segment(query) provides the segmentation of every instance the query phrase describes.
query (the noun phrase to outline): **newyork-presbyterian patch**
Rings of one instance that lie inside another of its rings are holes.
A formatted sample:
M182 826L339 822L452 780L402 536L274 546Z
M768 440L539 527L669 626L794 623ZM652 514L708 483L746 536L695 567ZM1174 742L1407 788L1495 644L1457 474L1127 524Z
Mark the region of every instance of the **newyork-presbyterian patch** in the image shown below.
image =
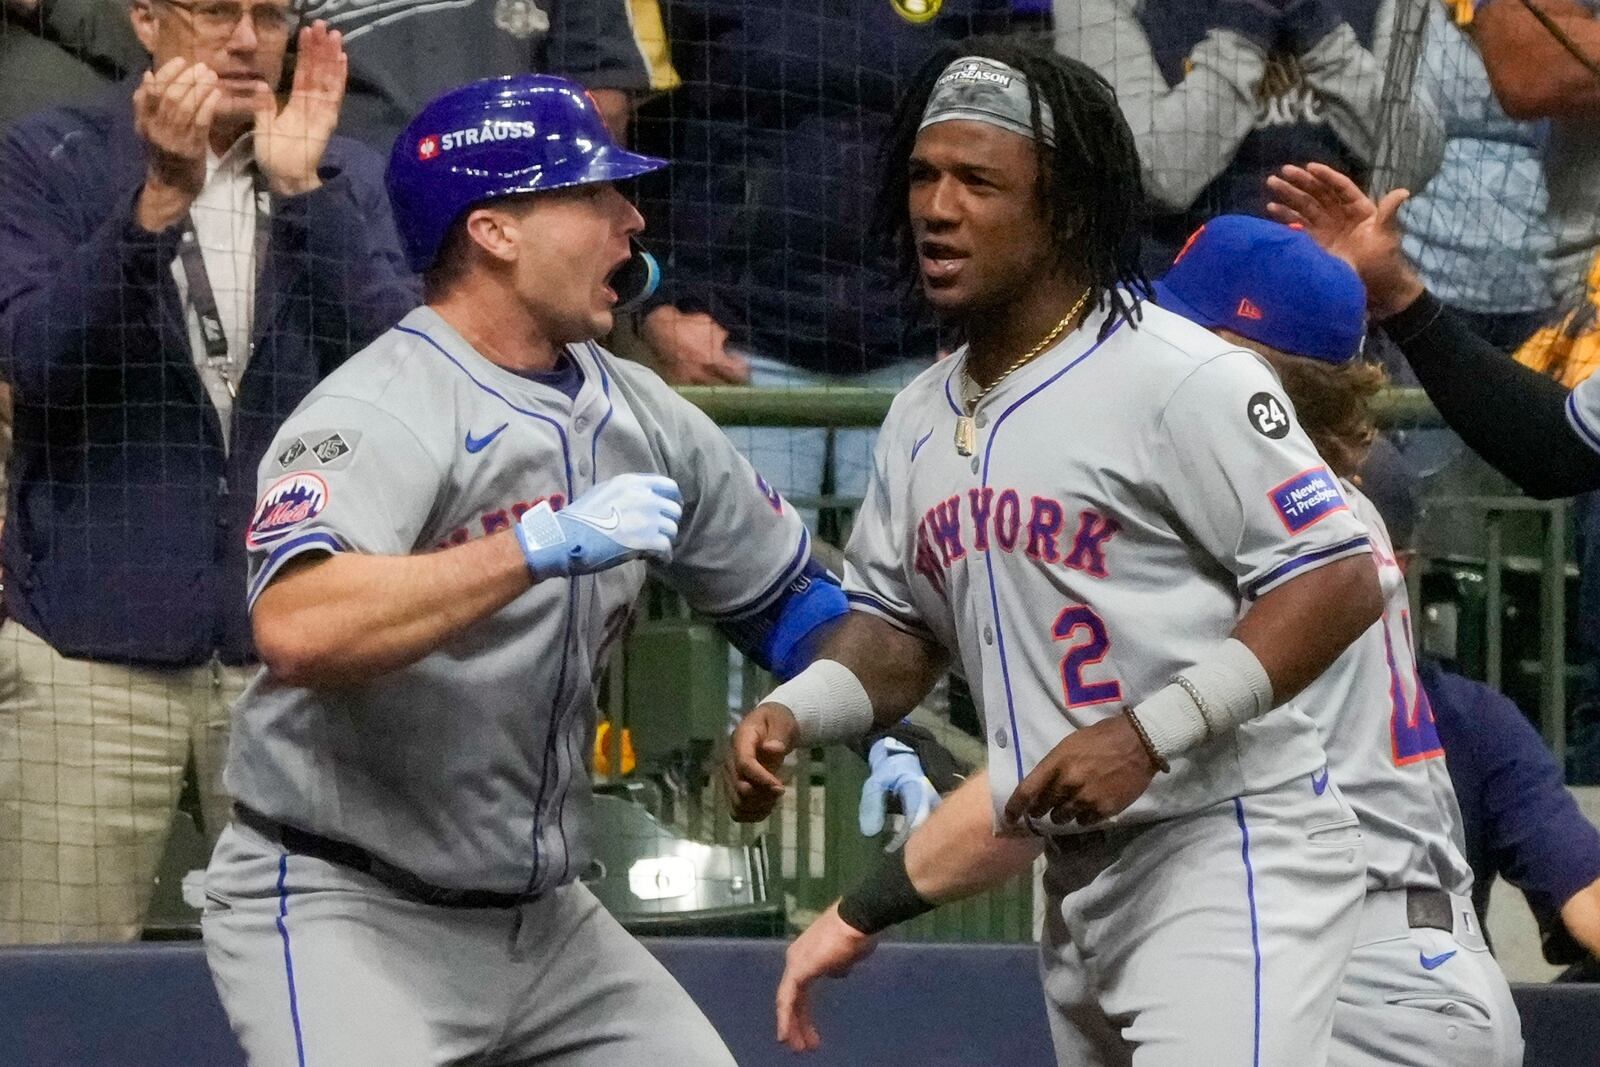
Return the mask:
M1299 474L1269 491L1269 499L1288 532L1298 534L1330 515L1349 508L1333 476L1326 468L1318 467Z

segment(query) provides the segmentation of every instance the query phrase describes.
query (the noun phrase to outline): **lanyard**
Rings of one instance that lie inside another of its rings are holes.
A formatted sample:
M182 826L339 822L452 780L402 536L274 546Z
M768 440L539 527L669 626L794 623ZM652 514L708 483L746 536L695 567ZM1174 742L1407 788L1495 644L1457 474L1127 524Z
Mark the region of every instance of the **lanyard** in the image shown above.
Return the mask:
M180 240L179 261L187 282L187 300L198 319L207 364L222 380L231 398L238 398L232 371L234 362L191 212L186 216ZM270 195L259 169L252 168L251 174L256 217L254 244L255 277L260 278L265 266L270 220Z

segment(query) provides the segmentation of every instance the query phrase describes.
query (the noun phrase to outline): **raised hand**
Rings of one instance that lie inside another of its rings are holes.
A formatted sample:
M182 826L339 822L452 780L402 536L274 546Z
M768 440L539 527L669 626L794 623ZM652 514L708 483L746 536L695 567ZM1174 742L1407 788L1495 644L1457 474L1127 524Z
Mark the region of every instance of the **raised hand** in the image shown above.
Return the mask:
M1424 291L1421 279L1404 255L1397 212L1410 195L1406 189L1393 190L1376 203L1347 176L1324 164L1314 163L1305 168L1289 165L1266 181L1274 199L1266 209L1275 220L1302 227L1321 247L1352 265L1367 288L1369 309L1380 320L1407 308Z
M145 229L156 233L173 225L184 216L205 183L207 149L212 120L222 96L216 73L204 64L176 57L155 71L146 71L133 95L134 128L146 145L148 158L145 184L136 208L137 221Z
M347 61L340 32L329 30L325 22L318 21L300 31L294 78L289 99L280 111L273 93L265 86L258 88L255 100L254 148L256 160L274 193L287 196L309 192L321 184L317 171L329 140L337 124L347 79Z

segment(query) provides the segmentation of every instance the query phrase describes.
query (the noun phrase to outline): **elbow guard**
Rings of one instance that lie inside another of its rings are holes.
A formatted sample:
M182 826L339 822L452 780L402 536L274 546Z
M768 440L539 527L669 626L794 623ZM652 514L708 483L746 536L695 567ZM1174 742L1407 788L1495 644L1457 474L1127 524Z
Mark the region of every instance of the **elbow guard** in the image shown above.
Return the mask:
M825 626L848 613L849 607L838 579L812 557L797 575L775 598L762 608L746 616L720 622L719 627L732 644L780 680L787 680L800 672L810 662L815 644Z

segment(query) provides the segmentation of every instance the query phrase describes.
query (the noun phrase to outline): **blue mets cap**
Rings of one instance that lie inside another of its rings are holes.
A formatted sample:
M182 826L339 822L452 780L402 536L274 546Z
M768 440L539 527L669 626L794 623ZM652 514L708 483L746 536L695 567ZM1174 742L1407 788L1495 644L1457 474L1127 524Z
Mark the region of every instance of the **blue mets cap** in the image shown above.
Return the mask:
M412 270L420 272L430 267L451 225L470 207L499 197L632 178L668 165L666 161L628 151L615 143L590 97L579 84L551 75L525 74L477 81L449 91L430 102L396 139L388 165L387 183L395 218Z
M1304 231L1264 219L1240 215L1223 215L1209 221L1191 236L1166 276L1156 283L1157 304L1210 329L1223 328L1288 354L1341 365L1360 354L1366 331L1366 290L1352 266L1323 250Z

